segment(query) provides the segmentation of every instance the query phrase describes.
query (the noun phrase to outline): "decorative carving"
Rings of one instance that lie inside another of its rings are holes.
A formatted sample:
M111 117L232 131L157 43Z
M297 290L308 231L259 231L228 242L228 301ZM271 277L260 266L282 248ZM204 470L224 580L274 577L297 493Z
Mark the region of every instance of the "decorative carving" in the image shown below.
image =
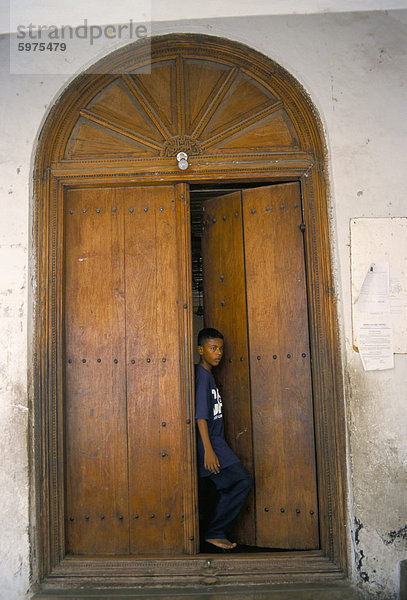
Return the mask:
M161 156L175 156L181 151L186 152L188 156L194 155L198 155L202 154L202 151L199 142L195 139L189 136L183 135L173 137L166 141L163 147L161 152Z
M190 59L179 55L176 60L170 60L151 65L151 73L147 76L140 73L124 74L113 81L109 78L101 81L101 89L80 107L75 125L72 129L64 151L65 158L76 161L102 157L174 156L181 150L190 155L202 155L222 152L222 156L259 152L275 152L282 149L301 150L302 145L292 117L287 112L284 100L268 87L266 81L260 81L229 60L225 65L209 58Z

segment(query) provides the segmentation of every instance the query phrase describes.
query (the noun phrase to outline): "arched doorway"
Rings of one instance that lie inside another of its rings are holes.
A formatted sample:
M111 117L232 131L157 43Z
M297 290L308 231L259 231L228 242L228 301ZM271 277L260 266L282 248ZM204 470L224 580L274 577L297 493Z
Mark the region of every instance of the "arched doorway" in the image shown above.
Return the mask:
M177 582L180 555L191 556L182 566L199 581L198 520L193 418L193 279L191 266L191 199L207 214L202 240L205 320L225 329L229 342L226 366L222 372L225 394L238 399L238 411L229 411L230 440L243 454L258 483L240 536L249 545L283 548L291 553L284 558L312 573L312 564L331 573L344 566L342 469L343 424L336 366L336 321L331 283L323 140L312 106L297 82L267 58L235 43L204 36L174 35L153 39L151 45L135 44L104 59L111 76L83 74L71 84L44 124L36 160L36 242L38 255L36 445L38 458L38 504L44 529L40 532L41 576L77 577L84 560L88 571L76 581L95 578L102 563L113 578L124 568L143 582L146 566L130 557L163 556L162 562L148 558L150 571L158 581L164 575ZM276 558L264 554L258 580L269 575ZM242 558L235 558L229 566L244 579ZM179 170L176 154L185 151L189 167ZM276 453L267 450L271 436L280 450ZM233 267L222 263L222 256L233 256ZM233 381L240 382L233 392L227 391ZM230 280L234 293L224 291Z

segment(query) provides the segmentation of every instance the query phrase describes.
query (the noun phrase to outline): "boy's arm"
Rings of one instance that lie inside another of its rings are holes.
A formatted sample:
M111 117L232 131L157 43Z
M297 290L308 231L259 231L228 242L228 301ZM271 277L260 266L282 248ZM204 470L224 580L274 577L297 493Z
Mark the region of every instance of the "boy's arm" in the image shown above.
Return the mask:
M201 436L204 448L204 464L205 468L215 474L219 473L220 464L218 458L215 453L209 438L208 425L206 419L199 419L198 417L197 422L198 428Z

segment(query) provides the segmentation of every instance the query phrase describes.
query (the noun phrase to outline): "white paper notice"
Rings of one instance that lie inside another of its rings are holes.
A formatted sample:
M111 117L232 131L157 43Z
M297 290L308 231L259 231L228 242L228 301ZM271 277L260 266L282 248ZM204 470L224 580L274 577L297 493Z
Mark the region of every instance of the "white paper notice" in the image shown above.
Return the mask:
M389 262L377 262L371 264L363 283L356 305L358 313L358 347L364 370L382 370L394 368L393 343L392 320L390 300Z
M371 264L370 268L365 277L357 303L358 311L365 312L370 314L375 313L386 313L390 312L390 301L389 297L390 289L389 266L389 262L377 262Z
M407 353L407 217L393 218L388 218L359 218L351 219L350 225L351 233L351 273L352 295L352 339L354 348L359 349L360 343L358 338L359 326L368 317L372 314L387 312L387 271L389 271L389 299L393 330L393 353Z
M358 331L359 347L359 351L363 367L365 371L376 370L382 370L394 368L394 364L392 330L392 321L390 313L380 315L380 320L376 314L371 318L359 323Z

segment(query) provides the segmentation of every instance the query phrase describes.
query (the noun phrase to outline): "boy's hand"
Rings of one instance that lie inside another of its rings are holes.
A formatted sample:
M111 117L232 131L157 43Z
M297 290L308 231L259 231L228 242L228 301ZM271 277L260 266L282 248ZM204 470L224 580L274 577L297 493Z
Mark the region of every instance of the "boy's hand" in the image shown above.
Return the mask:
M210 472L214 474L218 474L220 471L220 463L218 459L218 458L213 450L209 450L205 451L204 459L204 463L205 469L209 470Z
M220 463L212 447L209 436L208 429L208 425L206 419L197 419L198 428L203 442L204 448L204 467L212 473L217 475L220 471Z

